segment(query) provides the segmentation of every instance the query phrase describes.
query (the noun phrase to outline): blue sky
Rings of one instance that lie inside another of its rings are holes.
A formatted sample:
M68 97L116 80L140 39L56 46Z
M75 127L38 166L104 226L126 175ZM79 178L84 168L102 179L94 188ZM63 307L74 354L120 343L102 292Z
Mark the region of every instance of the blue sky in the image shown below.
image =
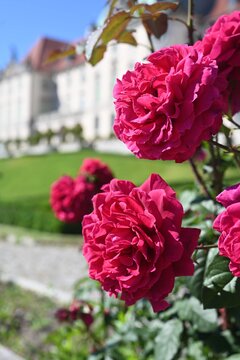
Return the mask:
M37 40L43 36L48 36L64 40L74 40L78 39L83 35L87 25L97 19L107 0L15 0L0 0L0 7L1 11L0 22L0 68L4 67L10 58L11 48L15 47L19 59L22 59Z

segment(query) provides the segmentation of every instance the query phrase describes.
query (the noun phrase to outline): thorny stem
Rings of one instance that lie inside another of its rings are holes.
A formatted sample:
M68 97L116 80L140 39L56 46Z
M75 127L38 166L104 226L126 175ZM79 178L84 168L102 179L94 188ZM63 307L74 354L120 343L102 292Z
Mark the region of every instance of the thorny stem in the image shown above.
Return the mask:
M212 248L216 248L219 246L216 244L212 244L210 245L199 245L195 248L198 250L207 250Z
M185 21L181 19L176 17L168 16L168 20L176 21L181 23L184 24L188 29L188 23Z
M194 9L194 1L192 0L188 0L188 12L187 23L188 31L189 41L189 45L193 45L194 43L193 33L194 33L193 19Z
M213 140L210 140L212 144L213 144L226 151L226 152L230 152L239 154L240 156L240 151L233 147L229 147L225 145L219 143Z
M228 116L227 119L229 121L239 129L240 129L240 124L239 124L233 120L234 119L230 116Z
M206 196L213 200L213 198L206 185L195 164L192 158L188 160L190 161L189 162L191 166L191 167L196 179L202 190Z

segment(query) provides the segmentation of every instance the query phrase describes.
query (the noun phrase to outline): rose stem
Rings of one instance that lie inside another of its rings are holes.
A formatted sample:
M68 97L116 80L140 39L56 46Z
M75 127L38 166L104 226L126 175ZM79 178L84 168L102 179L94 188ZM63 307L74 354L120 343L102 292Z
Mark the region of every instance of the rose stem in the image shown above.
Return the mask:
M205 194L208 197L213 200L213 198L206 185L195 164L192 158L188 160L191 166L193 172L198 183Z
M195 248L198 250L205 250L213 248L217 248L219 246L216 244L212 244L210 245L199 245Z
M155 50L154 49L154 48L152 40L151 35L147 30L147 34L150 45L150 49L153 54Z
M236 149L233 147L229 147L225 145L219 143L213 140L211 140L211 143L216 146L217 146L222 149L226 151L227 152L229 152L235 154L240 155L240 151ZM240 161L239 164L240 166ZM238 160L239 162L239 159Z
M193 19L194 11L194 1L192 0L188 0L188 14L187 21L188 31L189 41L189 45L193 45L194 43L193 33L194 33Z
M220 193L222 191L223 183L223 173L220 168L219 170L219 166L221 163L220 153L215 154L215 150L213 145L210 141L209 143L209 147L212 160L213 172L213 181L212 183L214 191L215 189L216 195Z
M228 122L229 121L239 129L240 129L240 125L236 122L233 120L232 116L228 115L227 118Z
M101 295L101 310L103 318L103 324L104 338L107 339L108 335L108 324L106 315L105 310L105 293L103 289L101 287L100 291Z

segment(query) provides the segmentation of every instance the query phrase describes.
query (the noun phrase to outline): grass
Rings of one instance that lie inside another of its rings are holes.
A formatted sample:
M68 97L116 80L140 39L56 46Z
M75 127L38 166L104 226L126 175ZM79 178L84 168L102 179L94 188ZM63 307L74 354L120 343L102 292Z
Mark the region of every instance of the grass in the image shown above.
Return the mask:
M151 173L158 173L167 181L171 184L176 185L181 187L192 181L193 178L188 163L178 164L171 162L141 160L131 156L104 154L97 153L92 150L81 150L83 151L71 154L61 154L55 153L47 155L35 157L27 157L15 159L8 159L0 160L0 200L14 200L22 198L41 196L48 197L51 184L59 177L65 174L76 176L79 168L84 158L89 157L97 157L109 165L117 178L130 180L137 184L141 184Z
M15 352L27 359L37 359L37 355L41 347L45 346L44 341L48 333L57 326L54 316L57 307L58 306L46 297L38 296L29 291L24 290L17 286L11 283L6 284L0 283L0 343L10 348Z
M191 188L194 183L193 175L188 162L178 164L168 161L153 161L138 159L130 155L103 154L90 150L83 150L79 152L70 154L64 154L54 153L42 156L26 157L15 159L10 159L0 160L0 223L43 231L50 233L80 234L81 230L80 224L74 225L64 224L55 218L50 208L49 201L49 195L51 184L62 175L69 174L75 178L84 159L89 157L98 158L110 166L117 178L129 180L139 185L146 180L151 173L158 173L175 189L178 194L183 190ZM229 184L239 181L239 171L233 168L228 170L228 182ZM38 233L34 238L43 239ZM46 233L44 238L49 239ZM65 242L69 242L68 238Z

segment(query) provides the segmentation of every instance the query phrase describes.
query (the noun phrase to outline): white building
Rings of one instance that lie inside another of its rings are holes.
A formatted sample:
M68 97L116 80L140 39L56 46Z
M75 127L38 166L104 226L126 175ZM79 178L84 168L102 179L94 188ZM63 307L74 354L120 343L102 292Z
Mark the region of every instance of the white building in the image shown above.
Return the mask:
M40 39L21 63L11 62L7 68L0 73L0 142L19 140L25 140L35 132L45 133L49 130L60 135L62 127L71 128L78 124L82 126L84 138L89 141L99 138L107 138L111 137L114 117L113 96L112 97L113 87L117 77L121 77L128 69L132 69L135 63L143 60L149 53L147 36L143 27L138 26L134 34L140 46L135 47L125 44L112 44L107 51L103 60L94 67L84 61L83 55L59 60L53 64L45 61L53 51L63 50L71 45L67 43L56 40L45 38ZM187 31L185 26L179 22L169 21L168 32L161 37L160 41L154 40L155 49L174 44L187 42ZM219 0L211 13L213 17L223 8L223 4L219 7L220 3L230 4L227 0Z
M56 85L52 76L49 76L49 70L43 71L36 61L41 61L41 57L44 53L42 50L46 44L50 50L52 44L59 47L63 43L56 41L53 42L46 39L41 39L30 54L26 58L23 62L19 63L12 60L5 70L0 73L0 142L4 142L18 139L22 140L26 140L33 131L37 117L41 114L51 111L58 108ZM38 53L35 54L37 49Z
M43 132L50 128L55 132L60 131L61 127L72 127L78 123L83 127L83 134L86 139L91 141L97 138L108 138L112 132L112 126L114 118L113 95L113 87L117 77L119 77L128 69L132 69L135 62L143 60L150 51L145 47L141 46L135 48L127 44L115 45L113 44L106 53L104 59L94 67L83 61L72 61L67 59L62 62L61 67L52 75L56 84L59 104L59 108L50 114L46 113L38 116L36 119L36 129ZM146 43L145 35L143 29L138 29L139 36Z
M60 133L62 127L70 128L77 124L81 125L83 129L83 135L85 139L91 141L97 138L107 138L111 136L114 117L113 96L113 87L117 77L121 77L123 73L132 68L137 61L142 61L149 54L149 50L146 46L148 42L145 31L139 26L136 30L136 36L144 46L133 47L126 44L112 44L101 62L94 67L84 61L82 56L60 60L56 63L44 65L40 60L47 57L52 50L60 45L65 47L71 45L49 39L42 39L35 45L22 64L12 63L2 72L0 80L0 141L27 139L32 132L37 131L44 133L50 129L55 133ZM41 53L44 47L45 54Z

